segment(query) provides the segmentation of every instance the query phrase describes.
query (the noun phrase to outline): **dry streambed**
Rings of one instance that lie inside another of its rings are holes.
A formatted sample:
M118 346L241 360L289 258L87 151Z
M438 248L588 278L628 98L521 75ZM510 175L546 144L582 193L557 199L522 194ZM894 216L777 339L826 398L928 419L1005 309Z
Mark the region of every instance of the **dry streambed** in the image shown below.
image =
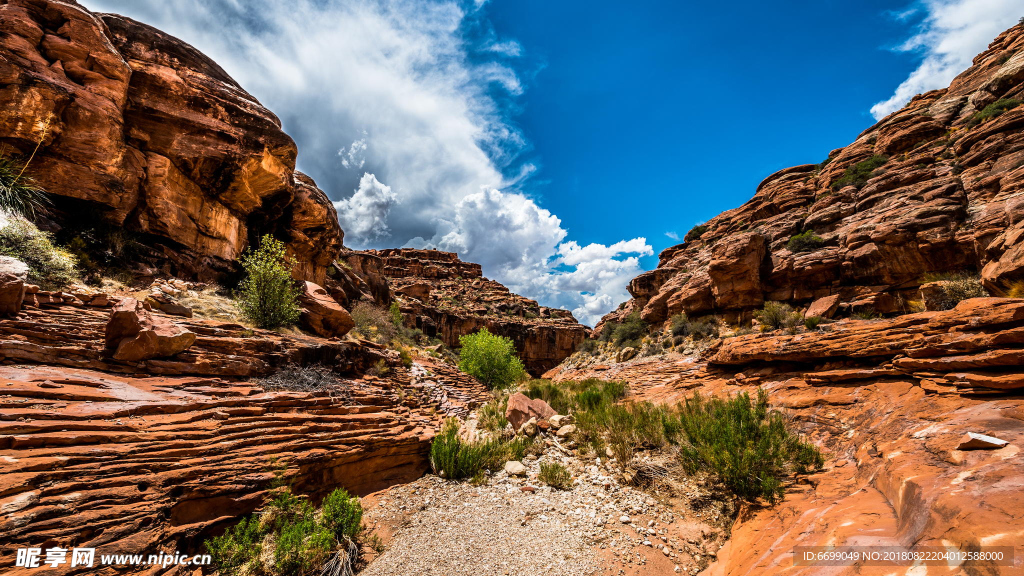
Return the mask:
M554 576L697 573L706 566L724 542L727 521L719 505L696 480L645 491L619 483L621 471L613 459L597 458L582 460L553 440L547 440L544 455L525 459L526 474L518 477L501 470L479 486L429 475L412 483L397 486L365 498L365 522L385 542L386 550L361 573L372 576L545 574ZM574 477L572 489L556 490L537 480L540 462L558 461L567 466Z

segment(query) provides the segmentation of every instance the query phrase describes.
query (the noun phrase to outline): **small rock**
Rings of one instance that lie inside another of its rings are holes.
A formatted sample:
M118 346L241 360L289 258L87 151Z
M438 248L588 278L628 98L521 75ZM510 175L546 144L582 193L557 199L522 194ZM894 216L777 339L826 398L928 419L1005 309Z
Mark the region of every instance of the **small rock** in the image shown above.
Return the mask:
M526 473L526 467L521 462L517 461L507 461L504 467L505 472L510 475L517 476L524 476Z
M530 418L529 420L522 424L518 430L518 433L521 435L532 437L536 435L538 430L537 422L537 418Z
M631 520L629 516L627 515L622 515L619 519L620 522L624 524L629 524Z
M566 425L559 428L556 434L559 438L563 438L575 432L576 430L576 426L569 424L571 425Z
M1007 441L994 437L976 433L968 432L961 440L960 444L956 448L960 450L998 449L1008 445Z

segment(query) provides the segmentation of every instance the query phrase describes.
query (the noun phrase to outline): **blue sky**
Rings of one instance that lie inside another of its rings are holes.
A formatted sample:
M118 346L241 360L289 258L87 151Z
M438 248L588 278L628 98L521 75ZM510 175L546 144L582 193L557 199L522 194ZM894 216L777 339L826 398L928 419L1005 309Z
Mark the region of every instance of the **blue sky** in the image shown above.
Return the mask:
M569 0L257 0L83 0L90 9L123 13L174 34L203 50L280 117L300 147L299 168L313 176L334 201L350 247L434 246L483 264L485 274L547 305L565 307L589 325L628 297L624 287L633 276L656 265L657 255L695 224L746 201L764 176L789 165L817 162L918 92L943 86L995 37L1024 15L1020 0L819 1L700 3L657 0L633 3Z

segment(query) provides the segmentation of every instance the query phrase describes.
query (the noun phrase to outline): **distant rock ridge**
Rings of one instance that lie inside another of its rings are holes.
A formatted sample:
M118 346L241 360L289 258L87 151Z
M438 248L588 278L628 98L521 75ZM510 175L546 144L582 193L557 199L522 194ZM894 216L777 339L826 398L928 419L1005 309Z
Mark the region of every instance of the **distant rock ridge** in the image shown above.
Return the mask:
M502 284L484 277L480 265L462 261L456 253L433 250L403 249L369 250L352 257L376 259L380 272L386 279L410 327L421 329L426 335L439 337L447 346L459 347L459 337L486 327L489 331L512 339L528 370L535 375L539 375L557 365L575 351L590 331L578 322L569 311L540 306L537 302L513 293Z
M0 97L6 104L0 112L0 140L17 153L29 154L38 146L29 171L55 199L54 227L75 226L93 217L137 234L166 275L207 279L234 270L234 260L259 236L270 232L285 241L298 261L297 277L322 284L328 267L342 248L343 235L331 202L309 177L295 171L296 143L282 131L279 119L239 86L215 62L181 40L123 16L92 13L73 0L11 0L0 7Z
M838 316L861 312L904 313L928 273L978 273L990 293L1003 296L1014 282L1024 280L1024 107L1015 105L1024 98L1024 26L1018 24L1002 34L947 88L916 96L906 107L884 118L844 148L832 151L824 162L786 168L766 177L748 203L723 213L688 233L683 243L662 251L657 269L638 276L628 285L633 300L604 319L619 321L636 311L649 323L661 323L676 314L719 315L730 321L745 320L766 301L785 301L802 308L824 297L839 296ZM816 236L802 247L790 246L792 237L805 233Z

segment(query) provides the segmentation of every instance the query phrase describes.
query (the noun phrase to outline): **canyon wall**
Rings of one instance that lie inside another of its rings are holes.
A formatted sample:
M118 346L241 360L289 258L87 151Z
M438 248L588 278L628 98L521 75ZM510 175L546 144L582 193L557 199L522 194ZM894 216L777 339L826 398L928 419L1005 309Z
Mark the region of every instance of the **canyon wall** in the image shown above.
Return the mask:
M662 251L657 269L637 277L628 285L633 300L607 318L616 321L636 311L649 323L659 323L680 312L693 316L716 314L731 320L745 320L766 301L784 301L803 307L820 298L834 298L839 316L858 312L905 313L929 273L978 273L991 295L1004 295L1014 281L1024 281L1024 108L1016 105L1024 96L1024 26L1018 25L1001 34L948 88L925 93L860 134L852 144L831 152L822 163L791 167L772 174L759 185L753 198L741 207L723 213L687 234L684 243ZM793 236L808 232L818 237L800 247L789 243Z
M164 274L205 278L233 269L233 262L258 236L270 232L285 241L299 262L298 276L319 283L342 246L343 236L332 204L312 180L295 170L296 144L282 131L280 121L211 60L181 40L123 16L94 14L72 0L11 0L0 7L0 98L6 104L0 112L0 141L12 152L31 157L29 172L54 199L51 227L92 225L93 218L136 234L152 250Z

